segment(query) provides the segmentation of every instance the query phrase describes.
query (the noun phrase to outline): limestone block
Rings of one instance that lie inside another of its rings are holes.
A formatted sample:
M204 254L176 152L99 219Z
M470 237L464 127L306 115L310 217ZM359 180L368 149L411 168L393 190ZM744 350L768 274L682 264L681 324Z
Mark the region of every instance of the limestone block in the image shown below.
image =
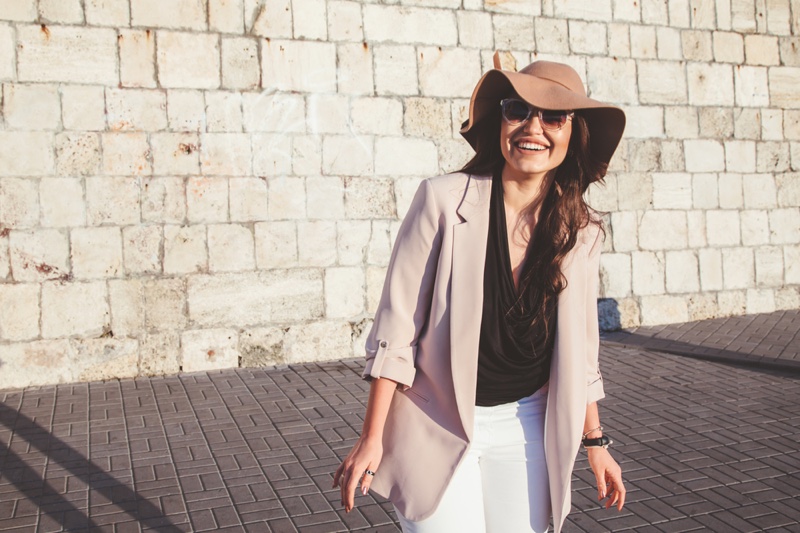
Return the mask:
M772 208L777 206L776 191L775 180L771 174L751 174L743 176L743 185L744 201L745 207L749 209L766 208Z
M251 132L301 133L305 132L305 101L300 95L260 92L262 93L246 93L242 95L242 101L244 121L244 131Z
M681 27L685 28L690 26L690 8L688 0L673 0L673 2L669 3L669 15L670 25L674 27Z
M787 66L796 67L800 66L800 37L781 37L779 42L781 61L782 64Z
M687 68L689 103L694 105L709 106L732 106L734 102L734 93L733 74L731 65L711 63L688 63Z
M337 54L338 66L337 70L338 92L344 94L370 95L374 93L375 87L373 68L373 56L372 49L362 43L342 43L337 45ZM404 70L399 77L407 81L412 74L416 78L414 50L408 55L412 58L413 63L408 62L403 66ZM392 77L395 73L390 73L386 64L382 62L384 81L384 88L392 90L385 78ZM416 93L416 82L412 93Z
M681 39L683 56L686 60L706 62L713 60L712 36L710 32L693 30L683 30L681 33Z
M703 291L721 290L723 286L722 261L722 255L720 249L707 248L699 250L698 254L699 260L699 268L701 287Z
M438 170L438 157L436 147L432 141L419 139L397 137L397 138L384 137L376 139L375 148L375 172L380 175L403 176L413 175L426 176L435 175Z
M590 97L617 104L631 104L637 102L636 64L633 60L598 57L587 59L587 72L588 84L591 89ZM663 69L659 74L661 83L671 79ZM641 103L652 103L643 96Z
M111 316L111 329L114 337L138 337L144 330L144 305L142 281L138 279L128 279L126 280L109 280L108 290Z
M761 109L761 140L773 140L782 141L784 140L783 131L783 111L778 109Z
M325 133L334 134L344 134L349 133L349 99L347 95L331 94L313 94L308 96L307 101L307 132L314 134L321 134Z
M456 12L459 41L460 46L475 48L491 48L493 45L493 39L492 18L489 13L477 11L462 11L460 10Z
M68 260L69 255L67 235L58 230L44 229L37 229L28 232L12 230L8 235L8 243L9 257L12 276L15 281L41 281L49 279L57 279L68 276L70 270Z
M606 54L607 33L606 24L576 20L569 20L569 28L568 47L574 53L590 55L602 55ZM567 41L567 32L566 21L554 20L546 25L544 29L547 33L542 36L537 36L543 39L551 34L553 42L540 51L545 52L567 54L562 48L566 47L566 41L563 46L558 46L561 42L561 33L563 29L563 40Z
M469 144L462 140L449 140L445 141L440 141L438 145L439 165L439 173L453 172L461 168L474 156L474 152L469 145Z
M717 294L719 312L720 316L740 316L745 314L746 306L746 295L745 291L724 291Z
M734 209L743 207L743 195L742 176L739 174L719 174L719 193L720 207L724 209Z
M706 294L700 293L688 297L689 320L693 321L713 319L719 317L719 312L716 295L714 294Z
M692 206L697 209L712 209L718 207L718 191L717 176L714 174L694 174L692 177Z
M99 178L85 178L86 194L87 222L90 225L102 225L109 224L122 225L139 223L141 219L140 210L140 184L138 178L114 177L103 177Z
M741 141L732 140L724 142L725 150L725 163L726 169L730 172L754 172L756 168L756 143L752 141Z
M144 178L141 193L141 219L146 222L160 222L177 224L184 223L186 216L186 210L185 187L183 178Z
M229 184L231 220L241 222L264 220L268 219L268 199L267 184L265 179L257 178L231 178Z
M21 130L55 130L60 128L61 122L61 114L57 85L42 84L30 85L9 83L3 85L3 112L7 128Z
M761 287L780 287L783 283L784 272L783 255L783 249L779 246L763 246L755 249L755 262L756 286Z
M769 313L775 312L776 308L774 297L774 291L771 289L748 289L746 293L746 314Z
M657 55L660 60L675 60L679 61L683 59L683 45L680 31L674 28L662 27L656 27Z
M698 248L707 246L706 232L706 222L705 211L692 210L687 212L688 236L688 243L690 248Z
M785 280L786 284L800 284L800 245L788 245L783 247L785 270Z
M657 41L655 28L651 26L647 26L631 25L630 30L630 34L631 56L637 58L647 58L654 59L657 55Z
M238 332L233 329L214 328L202 330L186 330L181 335L182 372L204 372L212 370L238 367L240 354L237 347L238 341Z
M492 17L495 47L508 50L515 49L527 49L534 40L534 25L533 20L530 16L496 14Z
M759 172L784 172L790 170L790 153L788 143L776 142L761 142L756 144L756 170Z
M253 367L261 367L282 364L286 363L285 333L284 328L274 327L249 328L241 332L239 336L240 366L244 368Z
M187 175L199 173L199 142L197 134L191 133L151 133L150 138L151 152L153 164L153 173L157 175Z
M790 143L790 147L791 167L794 172L800 170L800 143L796 142Z
M618 330L622 328L634 328L640 326L640 311L637 299L633 298L624 298L622 299L604 299L598 300L599 327L601 331L611 331Z
M645 211L641 218L638 229L640 249L649 250L682 249L687 247L687 226L685 213L681 211L653 211Z
M0 284L0 300L3 304L0 308L0 338L9 341L19 341L33 339L39 336L39 319L40 315L39 300L40 289L38 284Z
M775 310L792 310L800 307L800 287L785 287L774 290Z
M103 87L96 86L62 85L60 89L61 95L61 110L64 129L97 131L105 129L105 100Z
M612 24L607 24L608 42L608 54L614 57L630 57L630 37L629 26L626 24Z
M204 178L196 177L187 179L186 188L187 214L188 222L223 222L228 220L228 180L223 178Z
M336 240L336 224L332 221L301 221L297 223L298 261L300 266L315 267L322 267L334 265L337 257Z
M17 73L19 81L29 81L70 83L99 84L113 86L119 82L117 67L117 32L109 28L96 28L73 26L45 26L37 25L17 26Z
M306 179L307 199L307 211L310 219L343 219L345 215L344 202L344 186L342 178L336 177L310 177Z
M713 211L708 211L706 215L707 227L707 236L709 244L713 246L735 246L740 244L740 227L739 212L731 210L717 210Z
M672 296L643 296L641 299L641 325L646 326L651 325L670 324L686 322L689 320L689 314L687 301L684 297Z
M735 89L736 105L744 107L763 107L769 105L769 91L767 79L767 69L763 67L738 66L734 72Z
M0 25L0 80L13 80L16 76L16 67L15 38L13 28L9 25Z
M123 27L130 25L130 8L128 0L84 0L84 6L86 22L92 25Z
M241 102L241 94L237 92L221 91L209 91L205 93L206 113L206 123L207 131L212 132L243 132L243 118Z
M144 324L148 331L161 330L180 330L186 328L186 288L183 279L177 278L148 279L144 284L143 291L143 310Z
M345 200L346 218L354 219L393 218L395 214L395 210L392 180L375 178L345 178Z
M753 287L755 278L753 249L749 248L727 248L722 250L722 261L724 285L726 290L737 289L743 289Z
M162 226L139 225L127 227L122 230L124 264L126 273L133 274L158 274L161 270L160 252L162 240Z
M665 132L667 137L680 139L695 138L698 136L698 117L697 110L692 107L686 107L668 106L664 108L664 124Z
M406 135L414 137L428 137L436 139L448 138L452 129L451 120L451 110L448 102L431 98L407 98L405 102L405 111L404 118Z
M325 316L329 318L348 318L357 316L364 312L365 296L365 281L364 270L360 265L350 267L343 267L329 268L325 270Z
M664 108L656 106L632 106L625 109L627 121L626 126L626 136L629 138L639 138L664 137Z
M791 25L790 0L768 0L766 4L767 12L767 24L768 32L772 34L787 35L791 34Z
M326 0L292 0L292 10L299 15L293 18L293 35L295 39L318 39L323 40L327 39L326 4Z
M744 36L744 40L746 63L749 65L758 65L771 66L780 64L780 58L778 40L776 36L766 35L752 34Z
M713 33L713 41L714 57L715 61L719 62L739 64L744 63L744 41L741 34L734 32L729 32L717 31Z
M420 47L418 50L419 84L422 94L426 96L451 97L460 97L469 98L474 88L474 80L479 78L481 73L479 51L458 48L450 49L444 49L432 47Z
M270 178L268 183L269 195L268 213L271 220L294 219L301 219L306 218L306 199L305 184L303 178L276 177L278 178Z
M356 221L342 220L337 223L337 250L338 264L352 266L357 265L361 265L366 262L366 252L371 236L372 226L370 220L360 220Z
M255 266L254 246L253 235L250 229L244 226L236 224L226 224L222 225L208 225L209 272L226 272L248 270L253 270Z
M418 94L417 61L415 50L410 46L377 46L373 49L375 69L375 90L378 95L413 95Z
M243 133L207 133L200 136L200 167L203 175L212 176L246 176L252 174L252 163L251 142L250 135Z
M166 27L170 28L202 30L206 29L207 16L205 6L206 2L199 0L172 0L167 2L155 0L131 0L131 21L134 26Z
M653 207L656 209L690 209L692 206L692 175L685 173L655 173L652 175L653 185Z
M71 381L75 379L72 372L72 350L67 339L51 340L4 344L0 344L0 362L5 370L0 375L0 388L14 388L44 385L49 385Z
M10 272L10 262L8 241L8 237L7 236L3 237L0 237L0 280L8 280Z
M448 10L429 9L372 4L365 4L363 11L363 18L364 32L367 42L421 43L446 46L457 45L458 37L456 20L453 12Z
M305 41L266 41L262 46L261 66L262 72L262 85L281 91L320 92L335 92L337 83L336 66L336 46L332 43Z
M659 61L639 61L638 68L639 99L642 103L653 104L682 104L687 103L686 74L682 63ZM635 101L635 93L634 89L629 89L628 101ZM633 80L629 79L630 85L635 86ZM590 86L592 79L590 73ZM601 75L598 70L597 76ZM593 94L593 97L600 97Z
M796 173L785 173L776 175L775 179L777 187L777 198L778 206L785 207L800 206L800 174Z
M749 139L756 139L760 138L761 127L760 120L760 112L756 109L746 109L738 109L734 111L734 135L736 138Z
M795 109L800 108L800 94L796 89L800 82L800 67L770 67L769 72L770 104L774 107L786 109L787 108Z
M702 0L690 0L691 25L694 28L716 29L716 14L715 3Z
M46 339L51 338L75 336L90 337L97 336L110 329L110 317L105 280L85 283L70 282L66 283L58 282L49 282L42 285L41 303L42 307L41 319L42 329L42 337Z
M131 133L123 132L107 132L101 134L102 158L102 168L104 175L131 176L149 175L152 171L151 164L149 159L150 151L147 140L147 134L142 132Z
M13 178L0 178L0 225L13 228L34 227L38 225L39 219L39 208L38 189L36 180Z
M222 33L242 33L244 29L244 19L243 14L244 4L243 0L209 0L208 5L208 21L210 30Z
M0 167L0 177L7 176L51 176L55 168L55 155L53 134L49 132L0 131L0 159L3 163Z
M750 246L755 245L768 244L770 235L767 211L761 210L746 210L740 212L742 240L742 244Z
M328 3L327 16L328 14L328 37L330 41L353 41L362 42L364 37L361 10L361 3L352 1L333 0Z
M731 29L738 30L744 32L752 32L756 30L755 13L753 2L749 0L730 0L731 14Z
M631 290L631 258L629 254L610 253L601 255L600 278L600 293L601 297L611 298L624 297L629 295Z
M666 288L668 293L687 293L698 292L700 289L698 263L695 253L691 251L668 251L666 254Z
M391 135L400 136L403 132L403 121L404 115L402 102L393 98L371 97L364 97L353 100L350 113L353 131L360 134ZM430 129L439 131L441 124L429 124L424 122L431 112L433 117L440 102L436 100L420 99L406 99L406 103L415 102L419 100L423 102L434 102L428 106L418 104L418 109L406 112L406 117L411 113L415 131ZM446 122L450 126L449 107ZM407 123L410 118L406 118ZM450 135L449 130L446 135Z
M624 252L638 250L638 223L636 213L629 211L616 211L611 213L611 233L614 251L619 252Z
M3 20L20 21L35 21L38 15L36 1L34 0L3 0L0 5Z
M652 179L649 174L641 173L616 173L618 196L618 204L620 210L640 210L652 207L652 198L653 190Z
M696 139L683 140L685 158L686 170L690 172L712 172L725 170L725 154L723 144L716 140Z
M335 175L368 176L374 172L373 157L373 139L369 137L349 136L324 136L322 150L322 165L324 174Z
M369 245L367 251L367 264L385 267L389 264L392 246L396 235L392 230L396 230L389 221L374 220L372 223L372 230Z
M601 182L596 182L590 185L587 191L588 195L588 204L595 210L607 212L612 212L617 210L617 200L618 194L617 189L616 176L612 175L607 175L605 179Z
M188 33L169 31L157 31L157 52L156 56L159 82L162 87L169 88L198 88L213 89L220 86L220 55L219 40L216 35L195 33ZM160 13L160 9L153 12Z
M769 218L770 232L770 242L774 244L791 244L800 242L800 208L794 207L770 210L768 214Z
M321 272L315 269L293 269L286 271L270 271L191 276L188 280L187 295L189 318L193 323L203 326L226 326L239 328L271 322L309 320L321 317L323 313L323 284Z
M404 178L399 178L394 181L394 194L396 201L397 216L401 219L404 218L411 203L420 185L421 181L420 177L408 177Z
M167 113L170 130L183 132L194 131L205 131L206 127L205 105L202 91L196 90L187 90L173 89L167 91Z
M246 90L259 87L260 77L258 51L258 46L256 41L250 38L240 37L222 37L221 44L222 87L228 89L239 89Z
M376 312L379 305L383 287L387 271L386 267L368 266L366 270L367 300L367 305L366 314L373 314Z
M284 222L261 222L255 224L255 239L256 261L258 269L285 268L296 266L298 262L296 222L286 221Z
M512 13L526 15L537 16L542 14L541 5L537 2L530 2L522 0L490 0L483 3L483 8L488 11L502 13ZM479 9L482 7L478 4L468 6L469 0L467 0L464 5L469 9Z
M57 227L80 226L85 224L85 208L83 187L80 179L62 178L44 178L40 180L39 197L41 215L41 226L46 227ZM0 198L2 198L2 181L0 181Z
M664 283L665 273L663 253L645 252L635 251L631 253L632 269L632 283L633 293L640 296L659 294L663 294L665 286Z
M619 156L623 161L621 170L625 169L640 172L653 172L661 169L661 160L663 153L662 147L663 143L657 140L648 139L642 140L636 140L632 139L625 141L625 151Z
M338 359L344 357L349 357L352 352L352 328L348 322L329 322L314 322L291 327L286 335L286 360L290 363Z
M180 371L179 359L180 355L180 335L176 332L160 332L145 335L140 342L140 352L139 375L144 376L152 376L170 374L174 374Z
M76 228L71 231L71 254L72 268L75 278L82 279L112 278L122 275L122 244L120 227L101 227L99 228Z
M60 176L84 176L98 173L100 165L100 140L97 134L91 133L65 132L56 135L56 173Z
M178 274L207 271L208 265L206 242L206 227L201 225L185 226L170 226L164 226L164 249L163 270L165 274Z
M554 3L554 12L557 17L567 19L573 19L603 21L611 21L612 17L612 4L611 0L602 0L595 2L586 2L582 0L565 0Z
M310 175L316 175L321 173L322 158L322 154L318 147L321 145L321 139L316 136L295 136L291 138L292 145L291 158L291 169L292 173L299 176Z
M150 30L133 30L121 29L119 36L120 78L121 87L144 87L153 88L157 86L155 68L155 34Z
M634 22L639 22L641 16L639 2L635 0L613 0L613 16L614 20L622 20Z
M250 17L245 24L247 32L256 35L268 38L281 38L286 37L291 38L292 34L292 13L290 0L246 0L245 7L245 15Z

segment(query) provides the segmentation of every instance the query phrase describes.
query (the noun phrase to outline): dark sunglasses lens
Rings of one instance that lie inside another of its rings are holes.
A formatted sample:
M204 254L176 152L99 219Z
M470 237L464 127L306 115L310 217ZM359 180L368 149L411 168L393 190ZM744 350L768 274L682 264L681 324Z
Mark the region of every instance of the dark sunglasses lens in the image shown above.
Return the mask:
M543 127L554 129L559 129L567 122L568 114L564 111L541 110L541 118Z
M504 102L502 109L504 117L510 122L515 123L521 122L525 120L529 117L530 110L528 106L525 102L518 100L508 100Z

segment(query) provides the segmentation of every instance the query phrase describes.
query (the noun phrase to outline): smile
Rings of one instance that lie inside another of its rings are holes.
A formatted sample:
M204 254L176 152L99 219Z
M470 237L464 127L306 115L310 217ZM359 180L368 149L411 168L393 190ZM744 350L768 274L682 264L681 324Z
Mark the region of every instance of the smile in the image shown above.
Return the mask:
M529 142L518 142L514 144L518 149L529 151L543 151L548 148L540 144Z

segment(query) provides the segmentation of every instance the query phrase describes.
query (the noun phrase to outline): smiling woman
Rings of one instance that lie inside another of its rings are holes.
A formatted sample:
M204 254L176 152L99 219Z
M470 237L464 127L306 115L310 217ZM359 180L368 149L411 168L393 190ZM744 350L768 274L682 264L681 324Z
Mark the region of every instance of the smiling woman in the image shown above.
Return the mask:
M597 403L604 395L598 360L597 288L602 229L599 218L582 199L588 185L602 178L624 129L625 117L621 109L587 98L579 75L567 65L538 61L519 72L503 71L498 64L481 78L472 96L469 117L460 131L477 153L460 172L423 181L398 233L378 310L367 343L367 362L363 376L373 382L361 437L334 476L334 485L341 487L342 502L349 512L359 483L364 494L370 488L391 500L405 533L492 532L545 532L551 519L559 532L570 508L570 479L577 449L583 443L598 484L598 498L621 509L626 496L620 468L606 449L610 441L600 425Z

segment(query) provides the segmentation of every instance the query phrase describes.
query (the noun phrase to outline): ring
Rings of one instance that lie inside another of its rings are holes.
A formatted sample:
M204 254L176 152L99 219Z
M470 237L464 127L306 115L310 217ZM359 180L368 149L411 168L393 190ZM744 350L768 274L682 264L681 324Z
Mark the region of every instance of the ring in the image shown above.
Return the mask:
M376 472L375 472L371 470L367 469L365 472L366 475L375 476Z

